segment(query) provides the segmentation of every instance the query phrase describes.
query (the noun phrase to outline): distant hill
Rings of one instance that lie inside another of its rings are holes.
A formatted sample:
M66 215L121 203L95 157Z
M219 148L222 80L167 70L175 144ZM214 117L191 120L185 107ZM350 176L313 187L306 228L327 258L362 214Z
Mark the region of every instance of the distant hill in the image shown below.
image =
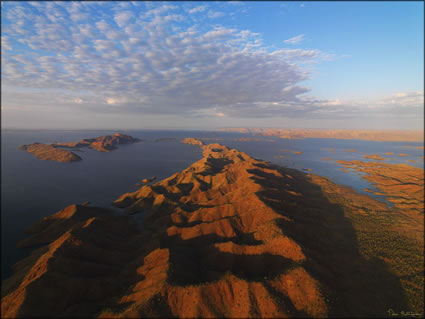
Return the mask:
M424 131L418 130L414 131L396 130L341 130L297 129L283 129L275 128L277 129L259 128L225 128L218 131L246 133L249 133L256 135L269 136L277 136L281 138L293 139L312 138L352 139L356 139L374 141L419 142L424 141Z

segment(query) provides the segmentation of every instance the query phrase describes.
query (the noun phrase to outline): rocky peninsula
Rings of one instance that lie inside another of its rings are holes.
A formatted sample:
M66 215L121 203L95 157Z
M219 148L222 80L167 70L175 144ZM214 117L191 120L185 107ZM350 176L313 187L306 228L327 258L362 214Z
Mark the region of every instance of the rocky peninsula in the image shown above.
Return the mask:
M124 194L114 201L115 206L123 209L125 214L118 216L105 209L73 204L27 229L31 236L20 242L20 246L43 245L15 266L15 275L3 282L1 308L3 317L98 317L102 318L165 317L385 317L389 310L423 312L423 225L417 223L423 214L414 220L395 207L389 208L383 203L319 176L277 166L251 157L246 153L217 144L201 145L204 157L187 168L153 184L141 186L137 191ZM143 216L143 226L138 228L132 214Z

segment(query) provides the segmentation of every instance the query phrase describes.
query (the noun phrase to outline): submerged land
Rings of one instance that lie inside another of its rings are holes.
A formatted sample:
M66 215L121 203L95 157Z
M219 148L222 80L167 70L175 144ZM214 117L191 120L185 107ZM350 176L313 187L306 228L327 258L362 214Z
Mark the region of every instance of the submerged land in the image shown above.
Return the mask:
M144 185L134 192L124 193L112 203L124 211L118 216L108 209L75 204L41 220L28 229L29 236L19 243L20 247L37 247L30 256L16 264L13 276L3 282L1 308L3 317L44 317L48 316L125 318L136 317L387 317L390 308L394 313L409 312L423 314L424 212L423 206L424 184L423 171L409 166L355 161L338 163L345 167L363 172L394 205L390 207L382 202L335 183L324 177L274 165L254 158L243 152L218 144L206 145L196 138L184 141L202 148L204 157L187 168L155 183ZM142 216L143 222L139 225L132 215Z
M379 192L371 191L378 195L383 195L389 201L399 208L401 213L411 216L411 218L416 219L420 222L422 221L421 217L424 212L424 170L405 164L387 164L375 162L364 162L356 160L352 161L339 161L335 161L349 169L364 173L362 178L372 183L373 186L380 190Z
M288 129L278 128L274 129L262 128L226 128L219 131L232 132L247 133L264 136L277 136L281 138L292 139L315 138L349 139L356 139L372 141L394 141L417 142L424 141L424 131L418 130L414 131L400 130L331 130L309 129Z
M108 135L95 138L84 139L78 142L64 143L56 143L48 144L36 143L20 146L19 149L32 153L36 157L42 160L50 160L60 162L65 162L67 163L81 160L81 157L71 151L60 149L63 148L71 148L75 151L78 151L82 147L87 147L102 152L108 152L117 148L117 145L122 144L128 144L137 142L141 139L131 137L131 136L119 133L115 133L114 135Z

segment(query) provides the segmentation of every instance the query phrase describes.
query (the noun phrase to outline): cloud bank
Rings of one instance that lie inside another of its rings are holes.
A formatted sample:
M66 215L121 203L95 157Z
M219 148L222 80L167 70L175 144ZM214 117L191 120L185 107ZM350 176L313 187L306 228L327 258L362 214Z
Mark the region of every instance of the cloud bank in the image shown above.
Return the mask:
M372 111L378 113L384 108L397 111L408 108L413 109L423 106L423 92L405 93L375 101L371 104L355 101L318 100L308 96L309 89L301 85L310 75L302 65L328 60L333 57L318 49L302 49L271 48L264 45L261 35L251 31L227 27L219 23L226 10L217 10L210 4L188 4L137 2L10 2L3 5L2 58L2 104L5 109L63 108L74 111L98 113L134 113L156 115L178 115L188 117L233 117L244 118L284 116L321 118L327 116L338 116L345 117L359 112ZM293 45L301 43L305 35L301 34L281 42ZM241 7L244 3L228 3L233 7Z

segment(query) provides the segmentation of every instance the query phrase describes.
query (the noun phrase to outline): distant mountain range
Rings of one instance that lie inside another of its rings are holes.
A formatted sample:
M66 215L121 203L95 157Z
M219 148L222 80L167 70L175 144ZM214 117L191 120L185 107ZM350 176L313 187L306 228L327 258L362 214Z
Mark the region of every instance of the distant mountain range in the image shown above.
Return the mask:
M424 142L424 131L418 130L413 131L401 130L344 130L310 129L295 129L273 128L224 128L218 130L221 131L229 132L250 133L255 135L268 136L277 136L281 138L293 139L314 138L350 139L356 139L374 141L417 142Z

